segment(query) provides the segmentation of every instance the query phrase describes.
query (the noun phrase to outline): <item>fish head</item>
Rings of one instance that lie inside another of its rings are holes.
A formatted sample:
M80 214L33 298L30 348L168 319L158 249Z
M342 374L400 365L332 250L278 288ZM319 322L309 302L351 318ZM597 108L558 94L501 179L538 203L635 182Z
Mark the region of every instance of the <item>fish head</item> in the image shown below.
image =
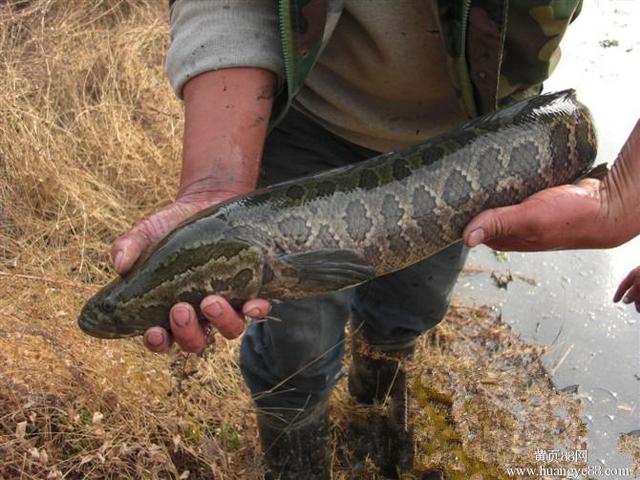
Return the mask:
M137 335L145 331L150 326L149 319L137 312L133 315L124 307L118 295L118 290L122 289L122 279L116 279L103 288L86 303L82 309L78 320L78 324L82 331L97 338L122 338Z
M150 327L159 326L169 330L169 313L172 306L179 302L189 302L200 316L199 305L203 298L214 293L227 299L234 307L238 307L245 301L256 296L262 283L263 251L260 245L248 236L252 233L246 229L230 227L226 222L204 216L198 216L174 230L143 258L124 276L115 280L95 294L82 309L78 322L84 332L97 338L118 338L143 334Z

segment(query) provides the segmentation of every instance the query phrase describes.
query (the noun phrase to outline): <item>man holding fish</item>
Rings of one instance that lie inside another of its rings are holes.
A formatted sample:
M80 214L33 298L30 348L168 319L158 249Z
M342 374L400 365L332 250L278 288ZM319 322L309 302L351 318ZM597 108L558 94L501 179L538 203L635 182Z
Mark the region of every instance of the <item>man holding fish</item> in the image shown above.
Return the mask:
M171 10L172 41L167 58L167 76L185 105L184 151L180 187L175 201L134 226L112 245L115 270L122 276L140 256L182 221L205 208L256 188L364 160L383 152L422 142L468 119L537 93L559 58L558 43L580 9L581 0L513 2L458 2L325 0L281 1L279 10L271 0L223 1L177 0ZM210 295L202 301L198 312L188 303L177 303L170 312L171 332L156 326L144 333L145 345L154 352L168 352L174 341L188 353L204 350L211 327L230 340L243 334L246 317L280 319L251 323L244 334L240 359L241 371L257 403L259 428L270 478L329 479L328 397L340 374L345 323L351 318L353 357L349 372L349 391L359 402L372 403L390 397L390 409L404 410L404 361L411 357L417 337L443 319L452 290L468 250L459 242L421 263L347 291L316 298L274 304L262 299L250 299L237 312L222 296ZM628 152L604 182L591 179L541 192L517 206L483 212L466 227L463 238L468 247L484 243L501 249L534 250L614 246L638 233L624 198L633 195L637 207L640 182L624 181L629 164L639 158ZM396 470L411 470L411 455L398 456ZM398 428L398 437L411 449L410 429ZM637 287L632 300L640 298L640 281Z

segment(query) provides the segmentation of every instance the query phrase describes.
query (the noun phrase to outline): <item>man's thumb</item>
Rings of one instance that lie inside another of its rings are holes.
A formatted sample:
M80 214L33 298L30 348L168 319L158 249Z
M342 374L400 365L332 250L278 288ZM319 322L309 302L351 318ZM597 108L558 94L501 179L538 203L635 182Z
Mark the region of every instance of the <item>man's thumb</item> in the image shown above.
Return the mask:
M151 242L142 232L134 228L133 230L116 240L113 244L111 250L111 256L114 268L119 275L124 275L132 266L145 249L148 248Z
M518 226L523 219L522 210L519 205L510 206L486 210L482 212L471 220L465 228L463 232L463 239L466 246L472 248L480 244L511 235L516 231Z

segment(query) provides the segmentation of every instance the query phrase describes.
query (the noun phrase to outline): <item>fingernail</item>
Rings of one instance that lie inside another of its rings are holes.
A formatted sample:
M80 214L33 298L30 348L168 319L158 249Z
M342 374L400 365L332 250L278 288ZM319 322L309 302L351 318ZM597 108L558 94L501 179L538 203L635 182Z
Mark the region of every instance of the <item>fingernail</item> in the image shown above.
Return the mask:
M632 300L631 296L627 294L627 295L624 296L622 300L623 303L628 304L632 303L633 300Z
M187 326L190 320L190 314L187 308L181 307L175 307L172 312L172 316L174 321L179 327L183 327Z
M154 331L147 336L147 342L151 345L155 347L162 345L164 341L164 335L160 332Z
M485 233L483 229L481 228L477 228L470 233L468 238L469 240L469 245L470 247L474 247L484 242L485 237Z
M254 308L250 310L246 315L253 318L260 316L261 312L260 309L256 308Z
M114 266L116 271L120 271L120 269L123 257L123 250L119 250L115 256L114 262Z
M219 302L215 301L205 307L204 309L207 314L213 317L217 317L221 315L222 313L222 307Z

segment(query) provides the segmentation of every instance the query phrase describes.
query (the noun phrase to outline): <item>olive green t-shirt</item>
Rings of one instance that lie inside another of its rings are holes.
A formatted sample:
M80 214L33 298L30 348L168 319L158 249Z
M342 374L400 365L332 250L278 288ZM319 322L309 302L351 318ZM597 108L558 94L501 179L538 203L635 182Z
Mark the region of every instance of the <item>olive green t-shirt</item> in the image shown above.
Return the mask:
M439 33L438 21L429 1L419 0L347 0L344 11L329 43L311 72L294 104L295 108L310 116L330 131L352 142L379 151L388 151L414 144L451 128L464 119L464 114L459 106L447 71L445 51Z

